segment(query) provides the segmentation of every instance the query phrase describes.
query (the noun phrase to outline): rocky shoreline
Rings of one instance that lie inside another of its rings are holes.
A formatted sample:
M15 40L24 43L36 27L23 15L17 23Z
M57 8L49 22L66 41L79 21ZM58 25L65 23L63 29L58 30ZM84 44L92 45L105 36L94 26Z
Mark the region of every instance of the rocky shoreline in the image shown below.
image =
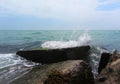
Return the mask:
M106 54L102 55L101 61L100 59L100 64L101 64L104 64L98 67L102 67L101 70L98 76L95 80L96 84L120 84L120 53L116 51L114 51L113 54L105 55ZM104 63L103 62L103 58L104 60L105 58ZM105 59L107 56L108 59ZM105 67L104 69L103 67L104 65ZM107 61L109 62L106 62Z
M82 46L82 47L75 49L77 48L64 49L59 51L64 51L63 57L64 55L65 57L65 59L59 58L62 59L63 60L56 60L56 62L50 60L50 63L49 61L44 59L43 65L35 66L31 71L19 78L11 82L10 84L120 84L120 53L116 51L115 51L112 53L102 53L101 58L99 63L98 72L99 73L97 77L95 78L93 77L92 70L88 62L89 61L84 60L87 56L88 59L86 60L89 60L89 56L88 52L89 52L90 48L83 51L79 51L79 49L84 48L86 47ZM55 56L52 55L47 55L52 57L60 58L59 57L61 55L63 54L56 54L55 55ZM22 57L25 56L29 55L30 53L25 53L26 55L24 55L22 54L22 56ZM19 51L16 53L21 56L21 54L19 54L17 53L20 52L19 53L22 51ZM78 52L76 52L74 54L74 50ZM83 53L87 53L88 54L81 54ZM65 53L70 52L67 54ZM78 57L79 55L79 58L75 58ZM46 51L49 52L49 51L50 50ZM57 57L56 56L56 55L59 56ZM86 50L88 51L84 51ZM84 56L85 58L83 58ZM52 60L54 60L53 58ZM40 60L39 62L41 62Z
M13 84L94 84L94 79L92 74L91 69L88 64L87 65L84 61L80 60L68 60L70 61L66 61L52 64L47 65L37 66L34 68L28 73L22 77L10 83Z

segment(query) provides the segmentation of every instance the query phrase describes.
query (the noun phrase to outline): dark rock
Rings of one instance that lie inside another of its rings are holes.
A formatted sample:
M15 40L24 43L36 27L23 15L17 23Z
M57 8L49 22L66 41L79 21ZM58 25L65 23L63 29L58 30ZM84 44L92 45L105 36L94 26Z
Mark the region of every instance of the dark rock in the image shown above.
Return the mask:
M104 77L100 77L97 79L101 82L103 82L108 78Z
M101 56L100 62L99 63L98 72L99 74L102 70L103 69L106 67L110 59L111 55L110 53L103 53Z
M87 65L84 61L80 60L68 60L70 61L66 61L52 64L47 65L37 66L30 71L30 72L15 80L10 83L11 84L94 84L94 79L92 74L91 69L88 64Z
M107 65L101 72L96 80L96 84L120 84L120 54L117 52L113 53L113 54L110 58L109 63L108 61ZM104 81L99 81L99 77L100 79L102 77L106 77Z
M22 57L27 59L28 60L35 62L42 63L47 63L45 64L50 63L54 63L67 60L76 60L81 59L87 61L89 61L89 56L88 58L90 47L91 46L81 46L79 47L68 48L58 49L52 49L38 50L30 50L22 51L18 51L16 54Z

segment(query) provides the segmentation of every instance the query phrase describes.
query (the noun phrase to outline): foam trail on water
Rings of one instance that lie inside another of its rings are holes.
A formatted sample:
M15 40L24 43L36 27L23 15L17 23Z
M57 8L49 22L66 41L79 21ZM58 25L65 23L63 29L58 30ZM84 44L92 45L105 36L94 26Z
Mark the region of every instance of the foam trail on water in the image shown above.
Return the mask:
M35 64L31 62L29 62L26 60L24 60L19 57L14 54L16 53L10 53L8 54L0 54L0 69L5 68L7 67L16 65L21 64L24 66L34 66Z
M42 48L47 48L51 49L62 48L74 47L79 46L86 45L90 44L91 40L91 37L89 36L87 31L81 35L77 41L71 41L73 40L67 41L48 41L44 43L40 46L42 46Z
M20 59L15 57L14 54L0 54L0 69L3 68L17 64L21 62L21 60Z
M16 78L17 77L21 76L23 73L30 69L34 66L38 64L34 63L33 63L26 60L24 60L19 57L14 54L16 53L9 53L7 54L0 54L0 84L10 84L8 82Z

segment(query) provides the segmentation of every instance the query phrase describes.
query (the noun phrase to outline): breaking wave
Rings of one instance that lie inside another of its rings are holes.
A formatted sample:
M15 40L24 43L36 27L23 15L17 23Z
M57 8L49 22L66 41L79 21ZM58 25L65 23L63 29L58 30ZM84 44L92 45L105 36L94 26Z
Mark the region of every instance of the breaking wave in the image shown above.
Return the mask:
M36 63L34 63L23 59L15 55L15 53L10 53L6 54L0 54L0 83L3 84L10 84L7 82L9 82L17 77L18 77L25 73L29 70L34 66L38 64Z
M80 36L79 36L78 40L74 41L73 40L65 41L49 41L45 42L41 45L43 49L44 48L48 48L50 49L63 48L74 47L78 46L87 45L91 44L92 38L91 40L91 36L89 36L87 31L86 31Z
M9 54L0 54L0 69L3 68L10 66L12 66L20 63L22 61L20 59L15 57L15 54L11 54L13 53Z

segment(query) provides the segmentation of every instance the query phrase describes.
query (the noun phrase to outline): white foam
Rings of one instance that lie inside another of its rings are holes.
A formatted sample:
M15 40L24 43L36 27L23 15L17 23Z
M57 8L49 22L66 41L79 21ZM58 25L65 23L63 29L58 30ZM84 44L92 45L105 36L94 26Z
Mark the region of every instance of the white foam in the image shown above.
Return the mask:
M64 48L73 47L85 45L89 45L91 41L91 37L88 35L87 31L81 35L77 41L71 41L73 40L67 41L48 41L44 43L41 45L43 49L44 48L54 49L59 48Z
M79 44L75 41L67 41L69 42L61 41L49 41L42 44L43 49L44 48L47 48L51 49L60 48L73 47L78 45Z
M17 64L18 64L23 60L20 60L20 58L15 57L15 54L0 54L0 69L3 68Z
M0 58L12 57L13 54L0 54Z
M90 44L92 40L90 36L88 35L88 31L86 29L85 33L83 33L79 38L79 42L78 40L79 45L85 45Z

